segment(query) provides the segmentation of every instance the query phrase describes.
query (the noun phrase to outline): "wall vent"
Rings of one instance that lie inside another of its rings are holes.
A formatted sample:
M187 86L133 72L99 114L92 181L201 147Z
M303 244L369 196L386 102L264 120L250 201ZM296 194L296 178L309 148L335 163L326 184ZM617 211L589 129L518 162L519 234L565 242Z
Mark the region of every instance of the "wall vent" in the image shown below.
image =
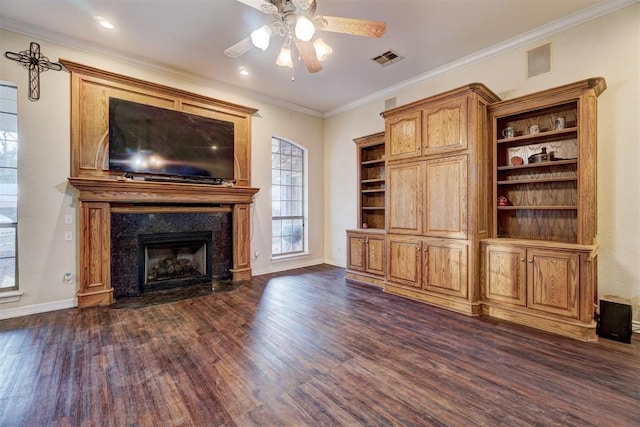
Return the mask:
M370 59L373 61L383 66L386 66L404 59L404 57L400 55L396 52L390 50Z
M385 111L396 107L396 97L395 97L385 100Z
M529 78L552 71L551 70L551 43L549 43L527 51L527 56L528 64L527 71L528 69L527 77Z

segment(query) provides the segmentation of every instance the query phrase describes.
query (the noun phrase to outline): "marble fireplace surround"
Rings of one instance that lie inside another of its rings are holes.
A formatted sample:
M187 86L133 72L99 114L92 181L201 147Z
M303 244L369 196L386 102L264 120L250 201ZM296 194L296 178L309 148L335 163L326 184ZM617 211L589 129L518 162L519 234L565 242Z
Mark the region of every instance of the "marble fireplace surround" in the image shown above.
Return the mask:
M231 280L232 245L231 210L227 208L203 208L186 212L180 207L170 210L163 209L157 212L150 208L140 209L120 208L114 204L111 215L111 278L115 301L124 297L137 297L144 293L162 291L203 284ZM190 261L185 264L178 263L180 257ZM156 279L150 278L154 271L160 276ZM181 265L187 265L186 269L181 272ZM172 272L171 265L176 266Z
M79 178L69 178L70 184L78 191L79 211L79 236L78 307L110 304L114 302L114 291L111 281L111 224L112 214L123 213L221 213L226 212L231 214L232 260L231 281L251 279L250 252L249 242L250 236L250 205L258 188L221 186L203 184L138 181L126 181L114 179L94 178Z

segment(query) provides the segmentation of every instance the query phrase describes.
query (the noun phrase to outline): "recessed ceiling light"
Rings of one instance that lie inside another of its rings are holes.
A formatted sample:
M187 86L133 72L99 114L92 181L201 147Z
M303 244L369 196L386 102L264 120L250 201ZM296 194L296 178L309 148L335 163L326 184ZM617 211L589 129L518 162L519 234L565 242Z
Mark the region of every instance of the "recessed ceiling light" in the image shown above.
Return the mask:
M100 16L95 16L94 18L99 24L101 26L106 29L110 29L108 30L114 29L114 25L110 22L108 21L104 18Z
M249 75L249 71L244 67L240 67L239 69L239 73L243 76L247 76Z

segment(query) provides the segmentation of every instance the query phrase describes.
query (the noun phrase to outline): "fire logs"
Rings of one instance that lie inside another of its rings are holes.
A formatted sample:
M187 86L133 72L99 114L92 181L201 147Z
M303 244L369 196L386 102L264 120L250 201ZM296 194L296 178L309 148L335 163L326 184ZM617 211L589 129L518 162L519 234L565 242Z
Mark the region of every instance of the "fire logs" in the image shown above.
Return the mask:
M167 257L155 264L147 275L147 282L163 280L183 278L185 277L201 275L198 264L193 262L189 259L172 257Z

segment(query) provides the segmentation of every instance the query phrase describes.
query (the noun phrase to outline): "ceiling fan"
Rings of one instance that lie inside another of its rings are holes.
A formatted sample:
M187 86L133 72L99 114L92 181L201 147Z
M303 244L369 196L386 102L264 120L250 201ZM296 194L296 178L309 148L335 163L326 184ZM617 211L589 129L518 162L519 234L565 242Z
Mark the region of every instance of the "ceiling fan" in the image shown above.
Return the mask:
M228 48L223 52L228 56L235 58L249 51L254 47L258 47L264 51L268 48L270 39L275 34L285 39L275 64L292 68L293 64L291 52L294 46L310 73L315 73L323 69L320 62L333 52L332 48L316 35L318 31L327 31L361 36L381 38L387 29L384 22L350 18L315 15L317 4L316 0L236 0L267 14L274 15L277 19L268 25L264 25L252 32L250 36Z

